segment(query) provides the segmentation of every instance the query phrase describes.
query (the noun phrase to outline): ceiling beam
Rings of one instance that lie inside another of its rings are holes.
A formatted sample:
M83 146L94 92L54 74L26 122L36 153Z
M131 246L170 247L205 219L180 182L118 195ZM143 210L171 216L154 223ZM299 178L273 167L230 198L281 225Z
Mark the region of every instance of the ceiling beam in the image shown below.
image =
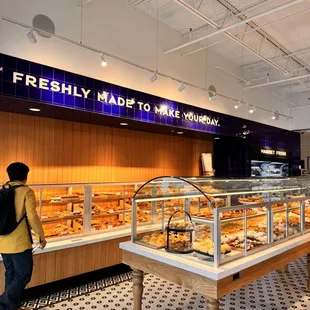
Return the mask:
M265 86L273 85L283 83L290 81L297 80L309 77L310 75L310 74L306 74L306 75L292 77L290 78L276 81L268 82L255 85L244 87L245 90L250 89L252 89Z
M283 59L290 58L293 56L301 55L305 54L310 53L310 48L306 48L301 50L282 56L284 57L279 58L281 57L274 58L271 60L275 61ZM254 63L248 64L241 67L241 69L257 67L258 66L263 66L264 64L264 62L256 62ZM302 68L301 68L297 70L304 69Z
M288 71L269 59L269 58L265 56L243 41L229 32L225 32L223 33L238 44L242 46L250 52L255 55L259 58L263 60L271 66L285 74L288 74ZM213 27L219 29L220 25L215 22L211 19L192 7L187 3L183 0L172 0L181 6L185 9Z
M224 27L220 27L220 26L216 24L215 28L218 28L218 30L203 36L190 41L190 42L185 43L166 51L165 53L168 54L197 43L201 42L201 41L226 32L232 29L248 23L249 22L254 20L271 14L305 1L306 0L294 0L287 3L268 10L255 15L228 26ZM175 2L182 4L183 7L186 3L186 6L190 6L187 3L182 0L172 0Z

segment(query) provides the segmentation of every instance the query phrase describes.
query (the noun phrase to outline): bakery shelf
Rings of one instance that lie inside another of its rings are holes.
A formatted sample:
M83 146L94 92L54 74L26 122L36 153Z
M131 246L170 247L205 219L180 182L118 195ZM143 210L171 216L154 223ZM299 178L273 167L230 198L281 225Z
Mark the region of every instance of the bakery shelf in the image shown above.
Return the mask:
M93 196L92 198L93 202L97 202L104 201L108 202L111 201L116 201L125 199L129 199L133 198L131 196L125 197L127 196L117 195L108 195L107 197L101 196Z
M45 205L59 205L70 204L68 203L74 204L83 203L84 201L85 200L81 198L79 199L68 199L58 200L60 201L56 200L55 201L51 200L42 200L42 204Z
M81 215L71 215L73 216L69 216L54 218L45 218L41 217L41 221L42 223L57 222L63 221L70 220L82 219L84 217Z
M96 214L92 214L93 219L95 217L105 217L114 215L118 215L126 213L131 213L131 210L122 210L120 211L115 211L111 212L113 211L109 212L107 211L106 213Z
M202 225L206 224L213 225L213 219L209 219L195 216L192 216L192 221L195 223L200 224L204 224Z

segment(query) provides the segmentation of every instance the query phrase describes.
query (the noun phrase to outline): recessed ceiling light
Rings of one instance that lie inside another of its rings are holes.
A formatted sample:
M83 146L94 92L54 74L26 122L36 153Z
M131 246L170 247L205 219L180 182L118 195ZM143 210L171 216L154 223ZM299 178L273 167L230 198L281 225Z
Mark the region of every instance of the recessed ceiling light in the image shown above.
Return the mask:
M182 131L178 131L177 134L182 135L184 133Z
M218 140L220 139L220 137L216 137L213 139Z
M128 126L128 123L123 122L119 124L122 126Z
M35 112L40 112L41 110L37 108L29 108L30 111Z

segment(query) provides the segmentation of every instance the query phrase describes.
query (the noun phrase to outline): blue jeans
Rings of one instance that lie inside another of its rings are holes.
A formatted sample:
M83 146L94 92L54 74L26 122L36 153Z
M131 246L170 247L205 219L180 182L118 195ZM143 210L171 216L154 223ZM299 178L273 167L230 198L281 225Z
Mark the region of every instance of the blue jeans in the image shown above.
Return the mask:
M6 270L5 277L5 289L4 293L0 297L0 310L14 310L20 307L23 294L25 288L31 279L33 268L33 263L32 250L28 250L22 253L12 254L2 254L3 262Z

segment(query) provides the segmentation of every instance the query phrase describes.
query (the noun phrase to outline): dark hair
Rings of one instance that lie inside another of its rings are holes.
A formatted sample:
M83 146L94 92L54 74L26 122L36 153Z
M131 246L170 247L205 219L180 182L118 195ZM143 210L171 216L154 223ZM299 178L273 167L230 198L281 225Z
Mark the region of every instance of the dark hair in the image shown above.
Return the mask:
M7 167L7 171L10 181L22 181L26 180L29 172L29 167L23 163L20 162L16 162L11 164Z

